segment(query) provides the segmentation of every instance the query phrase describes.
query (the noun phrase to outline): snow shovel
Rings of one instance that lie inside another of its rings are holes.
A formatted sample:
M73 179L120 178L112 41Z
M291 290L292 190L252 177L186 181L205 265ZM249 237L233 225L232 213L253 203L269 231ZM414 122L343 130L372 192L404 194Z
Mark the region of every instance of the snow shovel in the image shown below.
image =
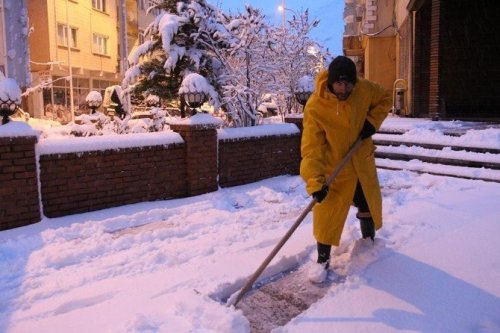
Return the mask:
M251 288L254 283L276 255L288 240L317 202L317 201L314 197L306 208L302 212L296 221L282 238L272 251L243 287L232 303L230 298L227 304L228 306L232 305L236 306L243 297ZM335 179L354 153L360 146L363 140L360 137L353 145L345 156L340 162L326 181L325 185L329 186Z

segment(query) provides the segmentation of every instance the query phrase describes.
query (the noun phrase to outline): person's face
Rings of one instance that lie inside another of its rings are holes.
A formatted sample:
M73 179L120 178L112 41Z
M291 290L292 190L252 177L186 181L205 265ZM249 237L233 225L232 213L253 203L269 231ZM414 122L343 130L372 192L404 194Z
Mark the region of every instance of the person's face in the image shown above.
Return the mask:
M339 100L343 101L347 99L350 95L352 91L354 86L352 83L345 81L337 81L332 84L332 88L333 92Z

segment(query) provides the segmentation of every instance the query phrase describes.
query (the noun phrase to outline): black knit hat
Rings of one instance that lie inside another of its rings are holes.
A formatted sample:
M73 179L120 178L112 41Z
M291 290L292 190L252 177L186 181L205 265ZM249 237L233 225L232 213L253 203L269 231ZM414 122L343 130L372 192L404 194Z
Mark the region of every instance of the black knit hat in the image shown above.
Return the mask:
M355 84L357 79L356 76L356 67L354 62L350 58L343 56L336 56L332 61L329 66L328 71L328 84L329 86L335 82L340 81L345 81L350 83Z

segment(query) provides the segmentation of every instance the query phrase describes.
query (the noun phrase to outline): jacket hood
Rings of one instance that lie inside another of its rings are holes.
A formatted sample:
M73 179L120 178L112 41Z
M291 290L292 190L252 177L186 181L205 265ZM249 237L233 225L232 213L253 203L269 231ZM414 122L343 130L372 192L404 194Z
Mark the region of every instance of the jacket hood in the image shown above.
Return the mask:
M328 95L334 95L329 92L328 87L328 70L327 72L326 70L319 73L316 78L314 94L318 97L324 98L328 98Z

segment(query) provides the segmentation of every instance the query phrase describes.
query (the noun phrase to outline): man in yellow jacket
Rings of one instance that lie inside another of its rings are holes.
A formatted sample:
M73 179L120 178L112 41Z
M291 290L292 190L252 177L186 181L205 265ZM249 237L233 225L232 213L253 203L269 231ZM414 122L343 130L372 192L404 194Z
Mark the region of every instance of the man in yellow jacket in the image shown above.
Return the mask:
M374 239L375 233L382 225L382 199L376 171L374 154L375 148L371 137L381 125L390 110L392 103L391 94L380 85L357 77L355 63L347 57L337 56L330 64L328 70L320 73L316 79L315 90L305 106L301 148L302 160L299 172L306 183L306 189L318 202L313 209L313 233L317 241L318 263L308 277L313 281L320 283L326 278L326 273L329 266L331 246L338 246L350 206L354 204L358 209L357 217L360 221L362 237ZM329 187L325 186L326 179L360 136L363 140L362 144Z

